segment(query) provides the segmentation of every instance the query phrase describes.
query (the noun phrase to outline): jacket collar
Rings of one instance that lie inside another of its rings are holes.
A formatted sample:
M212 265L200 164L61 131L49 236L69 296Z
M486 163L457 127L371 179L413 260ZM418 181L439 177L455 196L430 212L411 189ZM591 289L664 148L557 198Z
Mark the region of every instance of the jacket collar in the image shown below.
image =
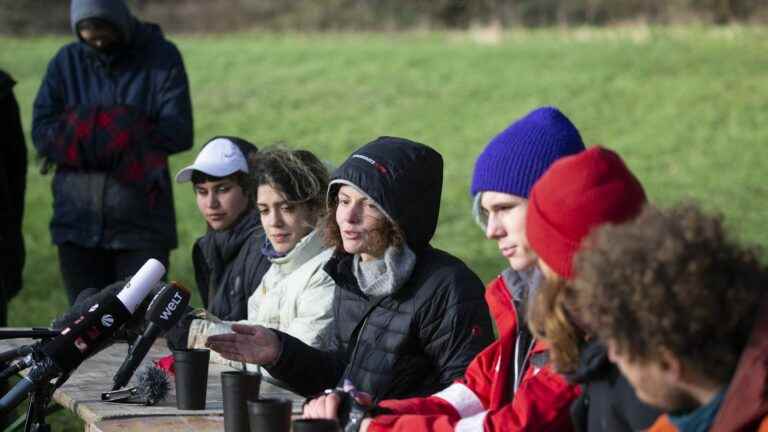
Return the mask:
M283 256L274 258L269 258L272 264L278 266L283 273L290 273L301 266L324 250L325 248L322 238L318 230L314 230L305 236L295 245L293 249Z

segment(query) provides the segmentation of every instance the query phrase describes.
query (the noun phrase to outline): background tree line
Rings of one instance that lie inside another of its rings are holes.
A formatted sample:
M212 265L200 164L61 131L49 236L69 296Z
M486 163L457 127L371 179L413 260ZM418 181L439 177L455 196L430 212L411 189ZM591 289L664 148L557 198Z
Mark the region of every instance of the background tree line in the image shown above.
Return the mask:
M135 12L146 21L161 22L165 30L188 32L223 32L248 29L318 31L347 30L457 29L491 25L503 28L588 25L603 26L626 22L640 22L652 24L689 23L719 24L768 22L768 0L129 0ZM69 28L68 1L56 0L0 0L0 34L33 35L67 32Z

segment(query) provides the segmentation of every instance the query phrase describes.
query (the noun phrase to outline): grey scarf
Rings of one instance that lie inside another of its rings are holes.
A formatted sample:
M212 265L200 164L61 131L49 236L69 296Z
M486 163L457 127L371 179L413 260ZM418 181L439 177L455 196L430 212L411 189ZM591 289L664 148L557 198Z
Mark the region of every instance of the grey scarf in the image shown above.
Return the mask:
M353 257L353 273L362 292L369 296L378 297L392 294L409 279L416 262L416 255L406 246L398 248L390 246L382 258L371 261L363 262L358 254Z

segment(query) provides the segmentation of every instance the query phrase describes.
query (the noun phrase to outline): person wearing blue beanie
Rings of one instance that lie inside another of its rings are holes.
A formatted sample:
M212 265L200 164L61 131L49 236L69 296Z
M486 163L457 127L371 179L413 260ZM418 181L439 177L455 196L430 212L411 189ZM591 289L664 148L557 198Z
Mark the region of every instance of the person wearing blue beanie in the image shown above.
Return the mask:
M580 152L585 148L579 132L570 120L555 107L546 106L534 110L511 124L492 139L476 160L471 189L472 197L483 191L496 191L518 196L527 199L532 186L554 161L562 157Z
M530 190L551 164L561 157L571 155L584 150L584 145L579 132L570 120L557 108L546 106L534 110L511 124L492 139L478 157L475 165L470 192L473 197L473 213L478 223L484 230L488 239L496 240L503 256L508 260L511 270L529 275L536 258L529 250L524 237L524 219Z

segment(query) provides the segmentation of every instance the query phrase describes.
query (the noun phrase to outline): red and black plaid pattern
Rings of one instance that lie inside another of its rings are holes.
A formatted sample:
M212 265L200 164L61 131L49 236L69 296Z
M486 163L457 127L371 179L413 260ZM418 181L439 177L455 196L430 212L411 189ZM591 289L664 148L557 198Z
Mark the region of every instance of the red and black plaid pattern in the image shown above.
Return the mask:
M153 125L144 115L134 108L121 105L108 107L80 107L66 110L65 115L64 130L59 133L54 148L57 154L55 158L59 164L78 169L110 172L117 180L127 184L144 185L147 191L151 190L159 175L163 175L167 167L167 156L164 152L153 150Z

